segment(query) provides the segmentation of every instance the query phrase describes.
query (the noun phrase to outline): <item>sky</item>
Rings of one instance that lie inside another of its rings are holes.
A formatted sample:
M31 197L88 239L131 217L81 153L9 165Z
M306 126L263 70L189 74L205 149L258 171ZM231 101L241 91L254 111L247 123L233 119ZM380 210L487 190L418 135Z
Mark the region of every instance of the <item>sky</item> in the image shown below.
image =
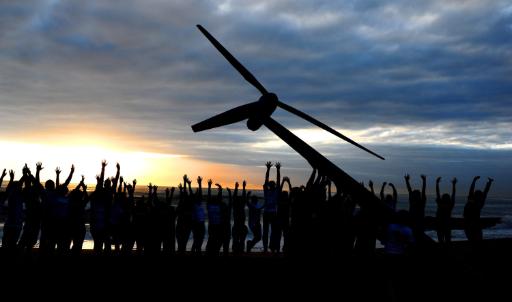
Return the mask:
M473 176L492 177L496 179L492 194L512 199L512 8L510 1L415 1L411 0L377 1L266 1L93 1L0 1L0 168L20 170L25 161L34 169L36 161L44 162L43 179L53 177L55 167L60 165L65 175L73 162L77 167L74 183L83 173L92 184L103 158L109 162L107 173L113 174L116 160L121 163L123 177L145 183L151 181L160 185L176 185L185 172L194 178L198 175L226 184L246 178L251 187L259 187L263 180L266 161L281 161L283 175L289 175L294 185L303 183L312 169L307 162L265 128L252 132L242 123L193 134L190 126L215 114L258 99L260 93L242 78L209 43L194 25L202 24L253 73L268 90L276 93L282 101L313 116L385 157L384 162L279 109L272 116L359 181L392 182L403 192L403 174L411 173L414 186L419 186L419 174L426 174L432 191L435 177L443 176L442 190L449 190L448 179L459 177L460 191L464 195Z

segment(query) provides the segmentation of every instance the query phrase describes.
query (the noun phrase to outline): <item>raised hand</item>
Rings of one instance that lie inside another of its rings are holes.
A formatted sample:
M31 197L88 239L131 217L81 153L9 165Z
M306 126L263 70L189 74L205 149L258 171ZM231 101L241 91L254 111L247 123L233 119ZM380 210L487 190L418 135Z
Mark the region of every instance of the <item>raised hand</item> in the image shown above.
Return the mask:
M3 171L1 176L2 180L7 174L6 169L3 169Z
M15 174L14 170L10 169L12 170L9 170L9 175L11 180L14 179L15 175Z
M208 179L208 185L210 188L213 183L212 179Z
M243 180L242 186L244 187L242 188L245 188L247 183L246 180Z
M74 164L72 164L71 168L71 172L72 174L75 170L75 168Z
M457 183L457 179L455 176L452 180L452 184L456 184Z
M393 183L389 183L388 186L391 186L389 187L394 188L395 187Z
M488 176L488 181L491 182L495 181L494 180L493 178L489 177Z
M45 168L42 167L42 163L41 162L37 162L36 165L36 170L38 171L40 171Z
M153 187L153 192L156 193L158 188L157 184L156 186L155 184Z
M137 183L136 179L133 180L133 185L135 186Z
M105 160L103 160L101 164L102 164L102 168L103 167L107 166L107 161Z
M436 179L436 183L439 183L441 181L441 177L437 177Z
M200 176L197 177L197 182L200 184L202 182L203 178Z
M118 163L116 163L116 166L117 170L120 170L120 164Z
M216 186L220 189L222 189L222 187L219 183L215 183L215 187Z
M426 179L426 175L422 174L420 176L423 181L427 180Z
M282 181L284 182L282 183L286 182L290 182L290 180L288 176L284 176Z
M235 182L235 189L238 189L239 187L239 183L237 182Z
M406 181L409 181L410 179L410 175L408 174L407 173L404 177Z
M371 189L373 186L373 181L371 180L369 180L368 184Z
M265 163L267 164L265 164L268 170L269 169L272 167L272 163L269 161L267 162Z
M58 176L61 172L61 171L60 167L56 167L55 171Z
M84 175L81 175L81 182L84 183L85 177Z
M475 181L481 178L479 177L481 176L475 176L473 180Z
M280 162L276 162L275 167L277 168L275 169L280 169L281 165Z

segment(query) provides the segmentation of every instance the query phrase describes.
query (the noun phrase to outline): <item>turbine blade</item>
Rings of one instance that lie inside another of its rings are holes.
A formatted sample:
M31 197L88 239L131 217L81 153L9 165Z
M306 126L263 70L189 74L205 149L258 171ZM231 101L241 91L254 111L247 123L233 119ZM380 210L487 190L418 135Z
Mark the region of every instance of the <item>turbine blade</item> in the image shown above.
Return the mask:
M244 78L247 81L260 91L261 94L267 94L268 92L264 87L245 67L226 49L208 32L205 28L198 24L197 27L213 45L230 63Z
M255 110L256 101L252 103L246 104L232 109L220 114L214 116L210 118L196 124L192 126L192 131L197 132L222 126L238 122L248 118L250 113Z
M288 111L304 119L325 130L350 143L383 160L385 159L381 156L361 145L349 138L328 126L312 117L286 104L282 102L278 101L278 106L283 109Z

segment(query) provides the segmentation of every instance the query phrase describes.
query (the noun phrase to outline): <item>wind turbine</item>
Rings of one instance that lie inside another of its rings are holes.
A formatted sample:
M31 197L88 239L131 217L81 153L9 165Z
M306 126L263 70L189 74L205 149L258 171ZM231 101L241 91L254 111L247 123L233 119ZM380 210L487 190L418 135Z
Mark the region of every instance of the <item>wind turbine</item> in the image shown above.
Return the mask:
M335 183L337 189L349 194L362 206L375 214L381 214L374 218L383 218L389 214L389 208L374 195L341 169L334 164L271 117L277 107L288 111L356 146L383 160L384 158L321 122L306 114L280 101L276 94L270 92L227 50L201 25L196 26L213 45L242 76L262 94L258 101L250 103L234 108L193 125L191 130L198 132L242 121L247 119L247 126L250 130L257 131L263 124L308 161L310 165L317 168L321 174L326 176Z

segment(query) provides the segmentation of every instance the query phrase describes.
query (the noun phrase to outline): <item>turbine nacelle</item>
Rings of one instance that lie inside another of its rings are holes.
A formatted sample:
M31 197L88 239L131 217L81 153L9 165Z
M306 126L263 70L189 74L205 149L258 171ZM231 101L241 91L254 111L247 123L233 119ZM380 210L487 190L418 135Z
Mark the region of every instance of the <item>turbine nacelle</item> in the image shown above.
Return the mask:
M278 105L278 98L276 94L272 93L263 94L255 104L255 112L251 114L247 121L247 126L249 130L255 131L259 129L263 124L265 119L271 116L273 112L274 112Z
M362 149L379 158L384 160L384 158L354 141L328 126L303 112L298 110L291 106L280 101L275 93L269 93L263 85L227 50L205 29L200 25L196 26L212 44L224 57L243 77L248 82L256 88L262 95L258 101L239 106L205 120L192 126L193 131L197 132L227 125L242 121L247 119L247 127L254 132L267 122L272 120L270 117L278 106L282 109L294 114L352 144L357 147Z

